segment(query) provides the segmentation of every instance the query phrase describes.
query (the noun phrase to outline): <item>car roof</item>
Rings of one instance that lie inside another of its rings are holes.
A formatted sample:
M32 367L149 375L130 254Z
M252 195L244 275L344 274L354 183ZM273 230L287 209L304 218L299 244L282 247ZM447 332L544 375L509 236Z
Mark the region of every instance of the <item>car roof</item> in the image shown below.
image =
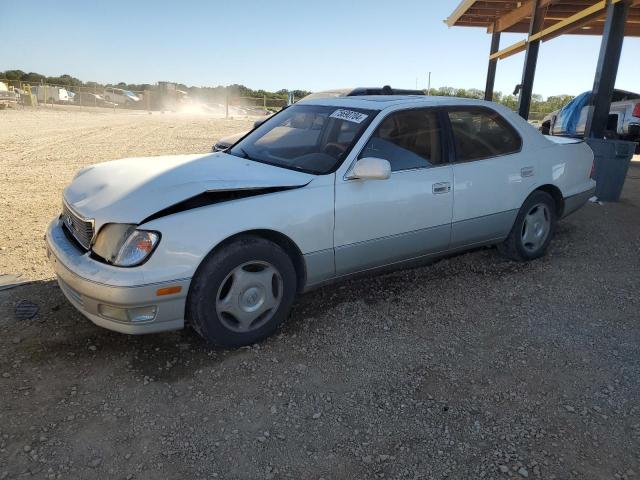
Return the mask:
M297 104L347 107L378 110L382 110L394 106L411 104L429 106L452 105L471 105L480 106L489 104L495 107L495 104L482 100L454 97L427 96L417 95L365 95L361 96L333 97L329 98L302 99Z
M421 90L401 89L393 88L387 85L383 87L360 87L352 89L346 96L360 96L389 95L395 95L399 96L406 95L417 95L424 96L425 92Z
M334 97L353 96L377 96L382 95L387 96L394 95L398 96L415 95L425 96L425 92L421 90L401 89L393 88L387 85L383 87L367 87L343 88L314 92L302 98L303 100L310 99Z

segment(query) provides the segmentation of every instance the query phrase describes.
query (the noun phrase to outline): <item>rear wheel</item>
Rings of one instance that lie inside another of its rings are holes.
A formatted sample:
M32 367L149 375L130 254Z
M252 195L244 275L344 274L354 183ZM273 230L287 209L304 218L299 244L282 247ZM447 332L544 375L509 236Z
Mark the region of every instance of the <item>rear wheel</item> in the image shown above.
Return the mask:
M541 191L535 191L526 199L517 216L511 231L506 240L497 246L500 253L509 258L516 261L526 261L535 259L544 255L554 234L557 220L555 203L553 199L548 193Z
M270 335L287 317L296 294L296 273L292 261L285 251L273 242L257 237L247 236L238 239L205 259L194 278L187 300L187 317L196 331L208 342L219 346L236 347L254 343Z

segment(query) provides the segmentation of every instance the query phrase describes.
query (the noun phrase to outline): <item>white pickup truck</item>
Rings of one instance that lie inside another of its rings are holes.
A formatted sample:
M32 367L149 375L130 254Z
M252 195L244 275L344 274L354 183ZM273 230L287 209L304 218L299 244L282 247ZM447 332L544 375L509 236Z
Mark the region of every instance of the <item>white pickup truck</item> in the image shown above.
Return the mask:
M65 88L47 85L37 85L31 87L31 90L34 95L36 95L38 102L45 103L66 103L70 102L70 98L69 93Z
M607 127L608 136L631 141L640 142L640 94L617 89L613 92ZM584 136L588 111L588 107L584 106L581 111L575 128L575 132L568 132L562 122L558 121L560 111L556 111L549 114L543 119L540 130L543 134L564 136L571 135Z

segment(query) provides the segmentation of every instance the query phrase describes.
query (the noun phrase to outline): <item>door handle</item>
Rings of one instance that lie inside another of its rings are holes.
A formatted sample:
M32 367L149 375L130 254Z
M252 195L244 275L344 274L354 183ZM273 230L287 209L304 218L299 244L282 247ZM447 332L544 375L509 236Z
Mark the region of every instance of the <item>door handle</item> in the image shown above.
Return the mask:
M434 183L432 187L432 193L435 194L442 194L449 193L451 189L451 184L448 182L441 182L437 183Z
M527 166L522 168L521 169L521 177L530 177L534 175L534 167L532 166Z

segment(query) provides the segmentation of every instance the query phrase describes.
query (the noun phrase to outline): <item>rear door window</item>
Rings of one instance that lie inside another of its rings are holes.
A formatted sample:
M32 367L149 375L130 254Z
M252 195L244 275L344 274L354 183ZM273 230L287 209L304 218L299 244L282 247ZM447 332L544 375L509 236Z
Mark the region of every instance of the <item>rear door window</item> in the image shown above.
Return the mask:
M457 161L466 162L515 153L521 149L522 141L519 135L511 125L501 116L496 112L487 108L457 108L448 112L449 118L454 140Z

